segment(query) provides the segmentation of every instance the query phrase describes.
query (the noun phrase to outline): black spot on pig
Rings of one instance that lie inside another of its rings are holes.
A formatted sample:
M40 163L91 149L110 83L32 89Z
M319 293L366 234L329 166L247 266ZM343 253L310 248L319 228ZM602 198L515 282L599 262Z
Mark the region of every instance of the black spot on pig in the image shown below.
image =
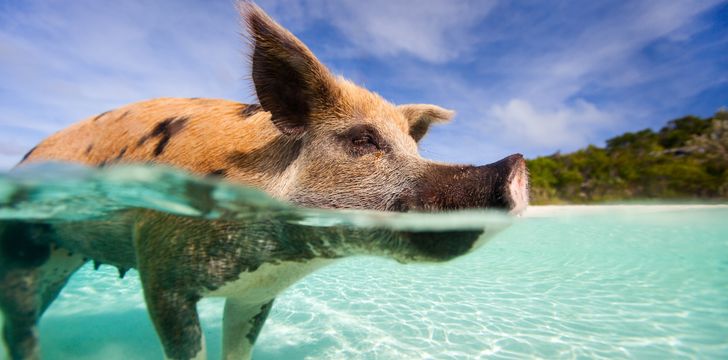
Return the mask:
M164 120L156 125L151 132L144 136L138 141L137 146L141 146L151 139L159 137L159 141L153 151L154 156L159 156L164 150L171 138L180 131L182 130L189 119L188 117L172 117Z
M28 158L37 148L37 146L35 146L26 153L23 157L21 161L22 162L28 159Z
M128 148L127 146L126 146L122 148L119 153L116 157L115 160L117 161L121 159L125 154Z
M130 112L129 110L127 111L125 111L121 116L117 117L117 120L120 120L126 117Z
M108 110L110 111L106 111L96 116L92 121L95 122L99 120L112 111L114 110Z

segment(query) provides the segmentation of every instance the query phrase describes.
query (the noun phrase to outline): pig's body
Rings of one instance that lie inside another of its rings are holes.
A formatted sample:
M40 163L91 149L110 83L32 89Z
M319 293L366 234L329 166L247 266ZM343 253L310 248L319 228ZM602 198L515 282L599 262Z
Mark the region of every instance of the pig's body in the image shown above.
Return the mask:
M227 100L211 99L160 98L133 104L90 117L59 132L44 140L27 155L23 162L34 162L48 160L76 162L92 166L106 166L121 163L158 163L179 168L201 176L207 175L224 177L245 185L257 187L279 198L283 182L277 179L289 177L284 174L294 160L300 140L286 138L271 122L270 113L263 111L258 104L243 104Z
M210 175L263 190L275 197L302 206L333 208L360 208L387 211L432 211L471 208L496 208L518 212L527 205L527 175L523 158L518 154L486 166L449 165L425 160L417 153L417 144L432 123L448 121L453 113L433 105L393 105L379 96L331 74L301 42L250 3L241 5L252 41L252 77L261 105L247 105L224 100L202 99L158 99L125 106L85 120L55 134L30 151L23 162L68 161L94 166L107 166L119 163L154 163L172 166L203 176ZM74 271L87 261L115 265L123 272L132 266L139 271L149 312L169 359L204 358L204 343L196 310L196 301L205 296L225 296L223 351L225 358L247 358L277 293L315 269L343 257L361 254L386 256L402 262L447 260L473 250L481 231L419 233L343 228L311 228L274 218L251 221L210 221L141 210L128 210L101 221L62 224L0 223L0 306L5 316L3 335L12 359L38 358L37 321Z

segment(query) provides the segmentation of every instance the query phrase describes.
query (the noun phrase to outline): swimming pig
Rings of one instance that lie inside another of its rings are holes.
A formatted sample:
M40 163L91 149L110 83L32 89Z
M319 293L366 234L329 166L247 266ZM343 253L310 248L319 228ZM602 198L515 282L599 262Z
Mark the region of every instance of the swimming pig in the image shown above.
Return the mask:
M518 213L527 205L527 176L523 156L516 154L486 166L447 165L420 158L417 144L432 124L448 121L454 113L433 105L394 105L375 94L329 72L302 42L249 2L239 5L248 29L251 48L252 79L260 104L244 104L218 99L158 99L129 105L86 119L47 138L27 154L22 163L51 160L76 162L96 166L138 162L170 165L200 175L210 175L261 189L275 197L304 207L372 209L386 211L434 211L473 208L497 208ZM341 257L358 254L383 255L402 261L444 261L474 249L480 231L414 233L373 230L310 228L274 221L211 221L142 210L128 210L103 221L58 224L0 223L0 304L5 316L3 335L12 359L39 358L36 322L75 271L88 260L139 271L148 308L167 357L175 359L203 358L206 354L195 303L203 296L227 297L224 313L223 357L249 359L252 346L278 293L306 274Z

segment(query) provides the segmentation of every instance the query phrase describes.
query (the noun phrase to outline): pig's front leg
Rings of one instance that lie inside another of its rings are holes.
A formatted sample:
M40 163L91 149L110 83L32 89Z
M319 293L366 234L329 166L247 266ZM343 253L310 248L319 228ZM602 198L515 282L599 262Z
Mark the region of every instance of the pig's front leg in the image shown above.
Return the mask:
M208 274L201 270L205 269L204 259L197 256L196 240L204 238L209 229L196 229L188 219L148 211L135 225L134 234L134 244L136 252L137 266L149 314L164 349L165 359L206 359L205 343L196 306L201 298L199 280L207 278Z
M253 346L273 305L273 298L269 302L252 304L244 298L234 297L228 297L225 304L223 322L223 359L250 359Z
M139 261L139 272L149 313L158 335L163 346L166 359L206 359L205 341L201 328L196 306L200 296L172 282L166 280L170 276L160 276L159 272L154 267L153 262L141 257ZM166 269L171 272L175 269Z

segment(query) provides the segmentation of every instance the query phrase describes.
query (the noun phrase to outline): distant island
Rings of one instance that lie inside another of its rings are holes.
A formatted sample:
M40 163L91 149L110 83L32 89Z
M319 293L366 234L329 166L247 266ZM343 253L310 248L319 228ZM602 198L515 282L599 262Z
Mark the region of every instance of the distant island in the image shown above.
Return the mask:
M695 116L687 116L670 121L657 132L650 129L627 133L607 140L604 148L591 145L586 148L567 154L558 153L533 159L527 161L531 177L531 204L569 204L655 200L666 200L728 201L728 110L722 109L712 117L703 119Z

